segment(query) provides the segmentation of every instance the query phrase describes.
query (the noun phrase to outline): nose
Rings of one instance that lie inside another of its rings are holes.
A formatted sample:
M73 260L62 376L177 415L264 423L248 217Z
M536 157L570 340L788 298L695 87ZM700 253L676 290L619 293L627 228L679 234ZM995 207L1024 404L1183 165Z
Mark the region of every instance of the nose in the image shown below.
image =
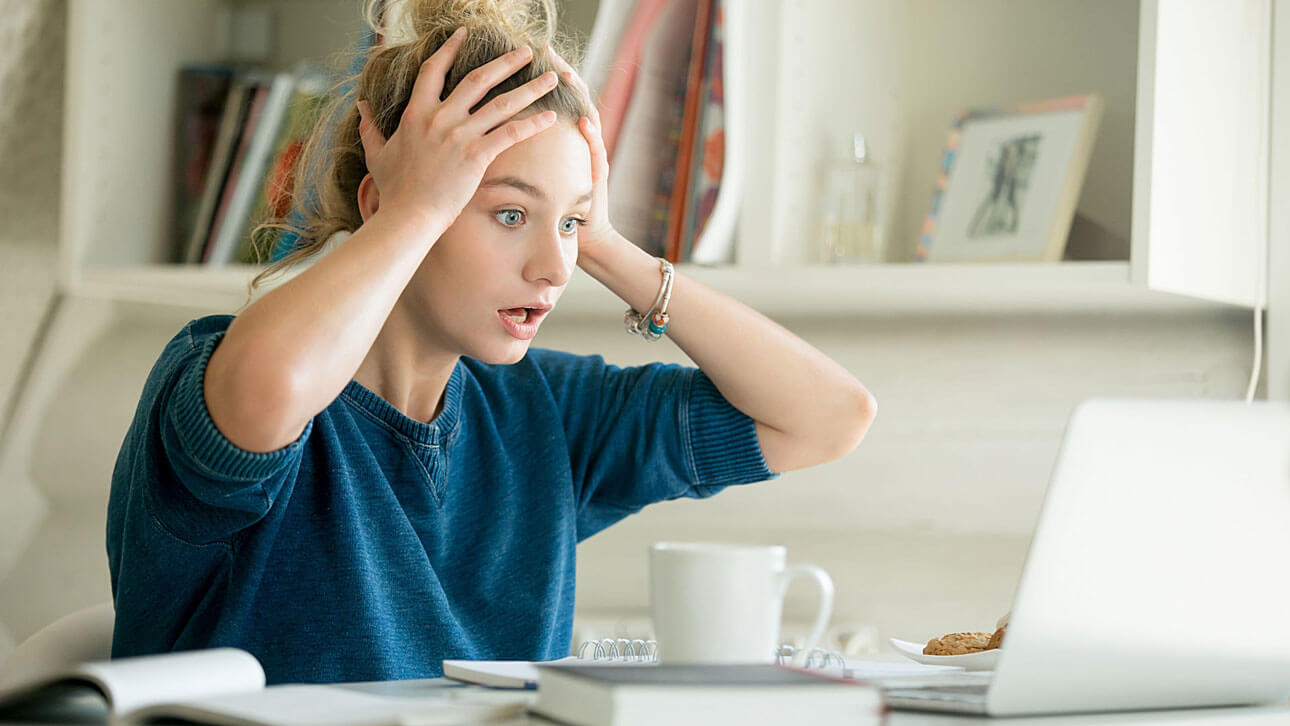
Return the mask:
M577 254L577 241L576 234L572 236L562 236L557 229L550 229L534 236L531 242L523 273L526 281L546 280L550 285L558 287L566 285L572 276Z

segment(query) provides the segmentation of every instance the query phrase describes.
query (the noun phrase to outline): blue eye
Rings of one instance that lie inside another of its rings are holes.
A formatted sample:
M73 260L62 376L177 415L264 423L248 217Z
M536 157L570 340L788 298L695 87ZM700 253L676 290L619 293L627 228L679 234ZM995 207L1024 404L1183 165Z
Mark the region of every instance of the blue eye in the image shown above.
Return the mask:
M494 216L505 226L509 228L515 228L522 221L524 214L521 210L515 209L505 209L494 212ZM561 233L566 236L576 235L578 226L585 226L587 221L579 217L568 217L561 223ZM514 215L509 222L503 215Z
M501 215L516 215L522 219L523 214L520 210L510 209L505 210L502 210L495 213L495 217L498 217L501 221ZM513 225L503 221L502 223L506 226L510 227L518 223L521 219L516 219Z

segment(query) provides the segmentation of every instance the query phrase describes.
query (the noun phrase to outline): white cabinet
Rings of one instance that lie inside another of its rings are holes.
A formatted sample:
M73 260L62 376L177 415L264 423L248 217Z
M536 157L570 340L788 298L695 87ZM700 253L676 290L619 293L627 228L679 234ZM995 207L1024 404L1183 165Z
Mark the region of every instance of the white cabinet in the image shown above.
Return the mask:
M1249 307L1266 306L1268 239L1268 191L1271 49L1271 0L1143 0L1139 60L1133 238L1134 279L1150 287Z
M746 86L744 169L735 267L687 271L769 313L830 315L901 310L1166 307L1204 305L1151 287L1242 305L1253 304L1252 287L1234 295L1220 294L1194 274L1229 266L1231 280L1254 279L1250 264L1263 264L1257 178L1248 186L1255 198L1227 192L1243 219L1241 252L1233 252L1231 235L1198 232L1175 223L1204 181L1185 186L1186 177L1225 171L1233 184L1247 182L1246 165L1257 173L1258 126L1243 110L1263 108L1262 137L1266 140L1270 39L1248 31L1267 18L1272 0L1144 0L1138 34L1122 25L1139 17L1137 3L1108 0L730 0L747 4L739 64ZM958 91L987 104L1091 90L1080 59L1104 56L1096 75L1123 97L1120 112L1108 105L1105 141L1113 152L1101 162L1095 157L1090 177L1119 180L1086 185L1085 197L1128 236L1129 198L1151 200L1149 211L1134 212L1132 259L1040 265L925 265L898 263L865 267L827 267L816 264L818 164L847 130L871 129L880 158L891 166L892 218L908 249L925 201L926 163L939 157L950 115L930 105ZM62 285L74 294L234 309L243 301L250 268L188 269L163 264L169 218L169 167L175 71L184 63L216 58L219 12L230 0L70 0L61 254ZM358 38L358 0L271 0L278 13L278 63L323 56ZM1169 84L1196 69L1197 59L1226 106L1170 121L1189 101ZM562 304L568 313L618 315L621 305L580 274ZM1152 118L1136 127L1136 146L1151 153L1132 161L1134 109L1145 107ZM1205 130L1187 158L1176 158L1186 129ZM1183 19L1189 11L1204 12L1209 33L1196 35ZM1154 63L1137 61L1139 33L1158 51ZM1183 43L1213 43L1192 53L1175 50ZM1026 37L1057 27L1065 29L1062 37ZM1135 71L1138 91L1152 89L1151 100L1133 99ZM1233 45L1233 39L1259 37L1259 42Z

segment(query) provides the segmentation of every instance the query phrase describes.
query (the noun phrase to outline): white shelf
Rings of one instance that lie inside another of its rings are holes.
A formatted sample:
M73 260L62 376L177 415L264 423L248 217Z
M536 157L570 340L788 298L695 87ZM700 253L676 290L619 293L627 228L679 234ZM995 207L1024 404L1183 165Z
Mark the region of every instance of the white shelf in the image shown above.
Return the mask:
M1229 306L1133 287L1127 262L1075 262L1058 264L898 264L863 266L678 267L684 274L738 299L772 318L839 317L878 314L1132 311L1225 309ZM246 302L246 285L259 268L244 265L219 268L159 265L115 268L88 268L70 287L75 294L102 299L191 307L214 312L234 312ZM557 307L563 317L616 317L622 314L623 301L579 270Z

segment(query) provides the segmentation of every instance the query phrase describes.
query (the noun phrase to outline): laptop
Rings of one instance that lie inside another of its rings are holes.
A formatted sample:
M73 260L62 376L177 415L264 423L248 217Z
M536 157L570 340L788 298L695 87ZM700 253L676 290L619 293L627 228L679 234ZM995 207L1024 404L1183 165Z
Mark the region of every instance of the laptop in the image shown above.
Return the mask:
M891 708L972 713L996 716L1276 703L1290 699L1290 403L1198 400L1091 400L1080 405L1071 417L1025 563L999 659L992 674L965 673L950 685L894 686L885 693Z

